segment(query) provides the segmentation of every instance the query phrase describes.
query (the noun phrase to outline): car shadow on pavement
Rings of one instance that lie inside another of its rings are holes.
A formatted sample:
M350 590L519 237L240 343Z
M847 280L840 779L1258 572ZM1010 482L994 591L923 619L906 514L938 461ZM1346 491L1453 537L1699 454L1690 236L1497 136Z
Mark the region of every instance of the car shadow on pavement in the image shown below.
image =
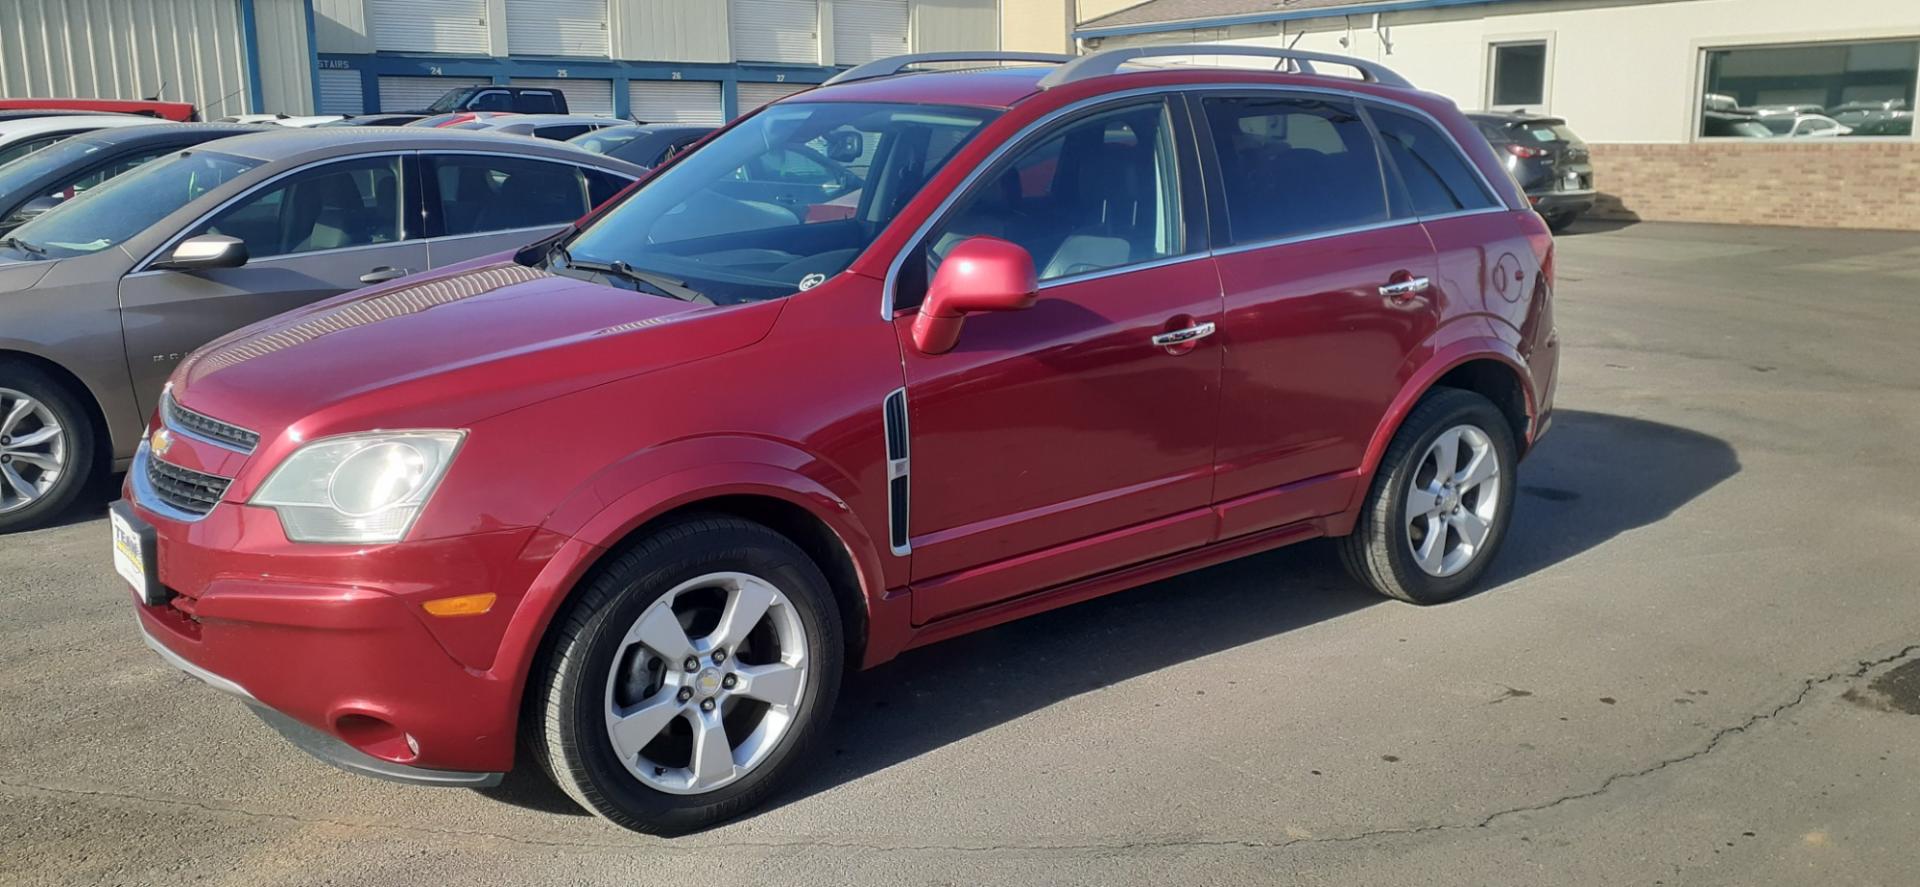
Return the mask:
M1044 614L915 651L872 671L849 676L818 767L768 805L784 805L879 771L1070 698L1168 667L1387 602L1347 578L1330 543L1320 542L1268 552ZM1608 542L1624 532L1657 522L1740 470L1735 450L1722 440L1680 427L1620 416L1563 409L1556 413L1553 430L1522 466L1516 520L1485 587L1501 587Z

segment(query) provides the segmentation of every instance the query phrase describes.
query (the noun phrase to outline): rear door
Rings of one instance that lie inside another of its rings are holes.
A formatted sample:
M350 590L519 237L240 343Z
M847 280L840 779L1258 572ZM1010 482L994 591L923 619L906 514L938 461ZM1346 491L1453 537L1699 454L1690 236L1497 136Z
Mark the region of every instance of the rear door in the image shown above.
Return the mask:
M1215 253L1226 301L1222 333L1225 361L1215 496L1225 538L1341 511L1352 493L1351 470L1360 465L1369 438L1405 379L1407 358L1436 328L1435 256L1425 230L1392 192L1372 131L1352 100L1321 95L1265 91L1197 95L1203 157L1208 164Z
M565 162L504 154L424 152L420 155L429 265L435 268L523 246L556 232L632 181L626 177Z
M427 266L427 248L407 223L414 217L401 154L386 154L320 162L263 183L182 232L176 240L203 234L234 235L247 243L250 259L243 267L200 271L138 270L123 279L120 290L129 363L138 392L155 392L181 356L228 331L300 306ZM172 242L157 254L167 255Z

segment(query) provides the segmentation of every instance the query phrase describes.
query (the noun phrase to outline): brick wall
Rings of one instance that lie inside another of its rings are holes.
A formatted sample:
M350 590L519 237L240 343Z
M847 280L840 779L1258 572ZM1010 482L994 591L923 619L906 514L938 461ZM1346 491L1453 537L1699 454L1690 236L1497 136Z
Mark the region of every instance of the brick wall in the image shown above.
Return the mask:
M1920 230L1920 142L1858 142L1817 140L1774 143L1591 144L1596 183L1601 196L1592 216L1603 218L1849 228Z

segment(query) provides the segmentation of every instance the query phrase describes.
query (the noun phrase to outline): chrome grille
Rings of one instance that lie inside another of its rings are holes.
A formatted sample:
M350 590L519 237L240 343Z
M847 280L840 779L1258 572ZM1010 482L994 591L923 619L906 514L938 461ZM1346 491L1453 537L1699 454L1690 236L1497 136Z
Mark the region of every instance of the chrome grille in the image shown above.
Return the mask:
M209 512L219 500L231 479L195 471L171 464L150 455L145 461L148 485L161 500L175 509L197 515L203 515Z
M210 441L249 453L258 445L259 434L188 409L178 404L169 390L163 394L161 402L162 419L168 426Z

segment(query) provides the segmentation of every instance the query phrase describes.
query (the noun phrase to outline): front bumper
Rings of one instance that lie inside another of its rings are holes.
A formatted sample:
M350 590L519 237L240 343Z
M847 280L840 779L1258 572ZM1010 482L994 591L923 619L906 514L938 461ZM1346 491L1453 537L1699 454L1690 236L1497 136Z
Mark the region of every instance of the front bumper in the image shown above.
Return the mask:
M200 666L173 651L148 630L142 619L141 631L146 644L169 664L217 689L240 698L264 721L300 749L323 761L349 772L397 782L424 785L481 788L498 785L504 777L504 772L452 771L406 765L376 758L360 751L339 738L309 726L262 703L239 683Z

